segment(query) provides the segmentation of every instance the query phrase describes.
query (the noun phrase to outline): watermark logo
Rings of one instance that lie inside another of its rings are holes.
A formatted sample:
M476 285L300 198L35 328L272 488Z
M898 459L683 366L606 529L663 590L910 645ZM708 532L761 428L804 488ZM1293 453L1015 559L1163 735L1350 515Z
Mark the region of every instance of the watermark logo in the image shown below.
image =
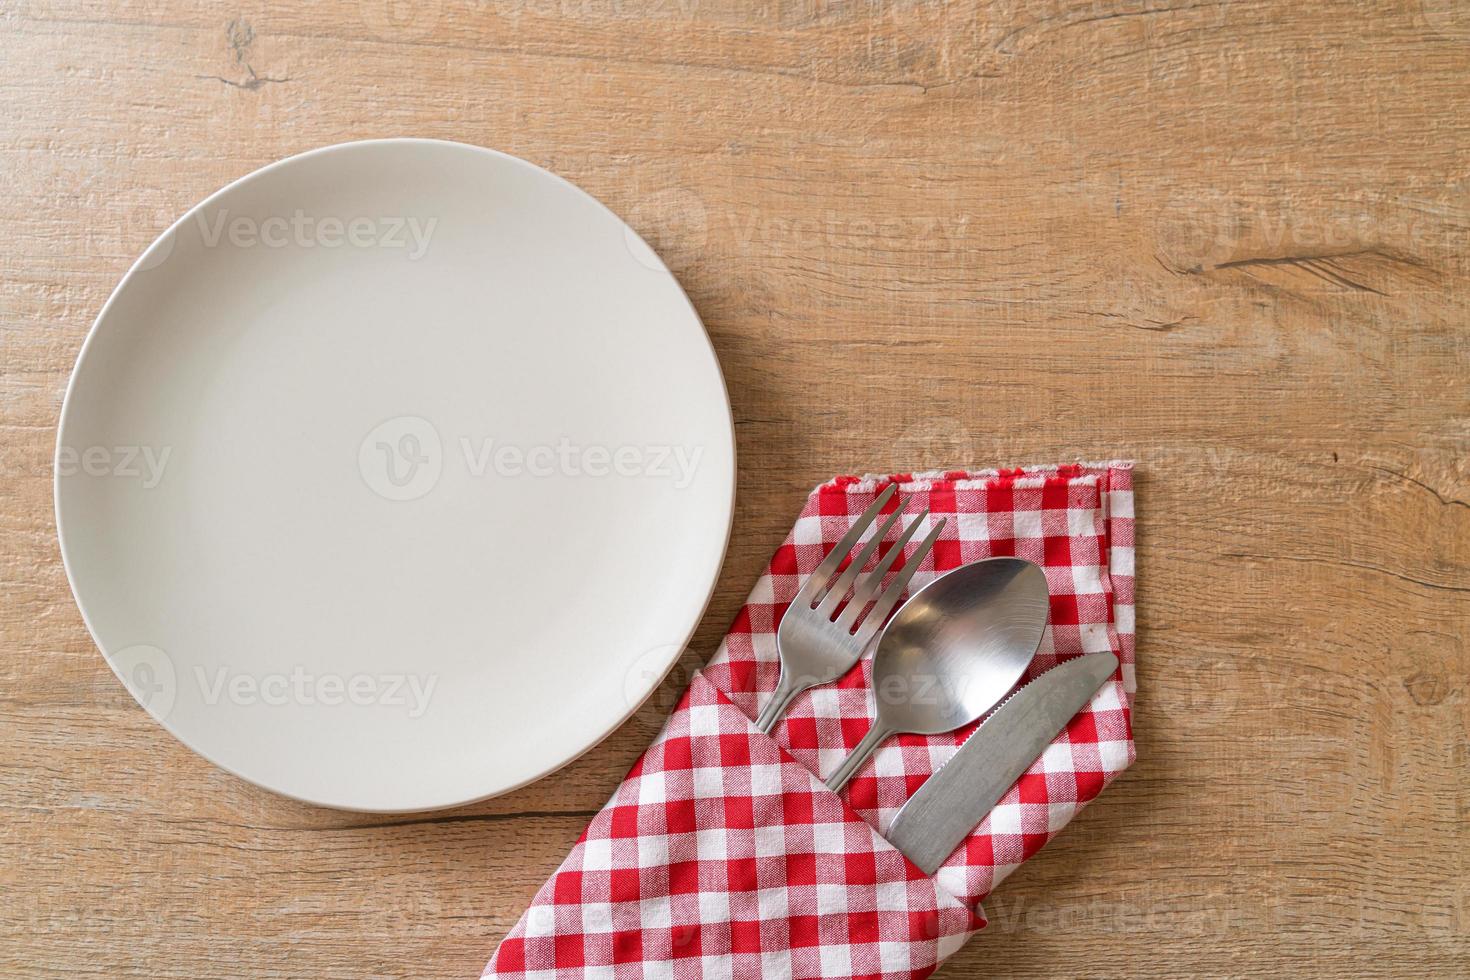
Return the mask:
M162 203L134 202L117 202L109 212L99 214L81 233L83 246L89 256L110 261L136 257L172 224L178 213ZM158 248L139 263L140 271L153 268L163 263L174 249L171 235L160 242ZM70 187L78 194L84 194L94 188L94 180L66 175Z
M1432 30L1445 38L1470 39L1470 5L1461 0L1421 0L1420 6L1426 23Z
M145 489L154 489L163 481L172 451L172 446L157 447L133 445L76 447L63 445L57 450L56 471L59 477L71 477L79 474L97 478L113 478L136 481Z
M1243 203L1227 194L1209 188L1199 188L1186 193L1174 193L1155 218L1155 237L1161 257L1172 269L1197 272L1214 268L1234 258L1246 227Z
M146 711L160 722L166 721L174 707L178 691L176 671L172 659L160 648L145 643L127 647L112 654L110 658L113 667L131 694Z
M439 432L428 420L414 416L400 416L385 421L369 432L360 443L358 458L359 470L367 486L378 495L392 501L410 501L426 496L438 484L443 468L443 453Z
M359 15L365 27L376 37L386 40L412 40L426 36L438 25L444 5L443 0L359 0L358 7Z
M703 200L698 194L683 188L671 188L657 191L640 199L628 213L624 233L626 247L635 260L644 267L659 272L667 271L666 262L671 266L681 266L689 263L704 250L709 236L709 216ZM644 228L649 241L634 231L635 227Z
M916 472L965 470L974 466L977 456L977 441L973 432L959 420L951 417L934 417L911 426L902 433L894 443L894 461L905 461Z
M151 251L145 253L138 263L138 271L147 271L163 265L172 254L174 250L176 239L176 232L171 228L164 232Z
M623 696L626 706L633 714L629 721L638 731L653 734L661 730L691 682L702 660L687 647L676 644L663 644L648 649L630 663L624 675Z
M411 262L426 254L438 222L438 217L423 218L416 216L317 216L298 208L290 215L271 215L263 218L251 215L232 215L227 207L208 214L202 211L195 218L204 247L214 248L225 242L236 248L269 248L333 249L342 248L402 251Z

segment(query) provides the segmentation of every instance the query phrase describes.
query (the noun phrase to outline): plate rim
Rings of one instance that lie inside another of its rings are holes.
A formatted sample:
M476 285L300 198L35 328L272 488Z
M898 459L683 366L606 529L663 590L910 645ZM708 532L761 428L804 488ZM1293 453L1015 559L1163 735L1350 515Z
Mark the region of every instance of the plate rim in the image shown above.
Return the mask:
M297 803L344 812L380 814L404 814L434 812L470 805L508 794L556 773L600 745L639 711L657 691L677 663L709 609L726 558L733 529L738 475L738 451L729 387L707 326L680 282L660 256L624 218L591 193L565 177L513 154L461 141L427 137L387 137L344 141L320 146L277 159L232 180L192 205L170 224L138 255L110 292L83 339L69 373L57 419L52 465L52 500L58 546L69 591L95 648L136 705L178 742L206 762L248 784ZM150 260L164 247L172 248L171 239L178 228L227 193L305 159L368 147L389 145L415 145L480 154L548 178L592 203L638 239L668 277L694 320L713 366L725 415L724 442L730 469L724 524L718 545L707 557L699 607L691 613L665 663L655 665L656 676L642 693L631 699L625 712L578 750L517 782L463 798L445 799L412 806L368 806L352 805L285 791L245 774L202 750L165 719L161 719L140 702L108 652L101 644L74 575L61 499L61 459L80 369L116 302L138 274L152 267Z

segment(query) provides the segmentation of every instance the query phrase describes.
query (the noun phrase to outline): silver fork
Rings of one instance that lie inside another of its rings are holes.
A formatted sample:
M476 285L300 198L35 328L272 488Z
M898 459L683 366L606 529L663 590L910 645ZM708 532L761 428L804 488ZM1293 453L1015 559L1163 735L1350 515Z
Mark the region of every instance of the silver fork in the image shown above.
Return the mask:
M769 733L794 698L804 690L839 679L854 666L895 605L946 523L941 517L885 590L878 594L881 583L929 512L927 508L906 526L896 542L867 576L853 588L858 575L903 512L905 501L901 499L895 512L889 515L839 577L833 582L834 573L897 490L890 484L862 514L801 588L779 624L777 639L781 671L778 686L755 723L762 732ZM857 618L871 601L876 604L854 629ZM852 599L838 613L838 605L851 588Z

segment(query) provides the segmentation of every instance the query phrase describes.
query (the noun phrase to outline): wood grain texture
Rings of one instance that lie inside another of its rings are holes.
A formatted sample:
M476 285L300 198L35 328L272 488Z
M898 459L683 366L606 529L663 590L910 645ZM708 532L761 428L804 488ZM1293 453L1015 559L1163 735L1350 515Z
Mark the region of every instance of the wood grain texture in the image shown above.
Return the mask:
M20 977L472 977L654 731L674 692L720 637L811 485L835 473L1128 456L1139 460L1139 763L987 904L994 923L940 974L949 977L1329 975L1419 977L1470 973L1467 601L1470 597L1470 154L1470 8L1454 0L1415 3L833 0L324 0L318 3L0 0L0 532L0 973ZM566 175L620 212L667 257L710 329L730 385L741 454L735 532L715 596L686 658L653 705L570 769L502 799L427 818L360 817L296 806L223 775L173 741L134 704L94 651L69 594L55 542L49 464L67 374L91 321L128 264L172 218L224 183L281 156L336 141L386 135L440 136L503 149Z

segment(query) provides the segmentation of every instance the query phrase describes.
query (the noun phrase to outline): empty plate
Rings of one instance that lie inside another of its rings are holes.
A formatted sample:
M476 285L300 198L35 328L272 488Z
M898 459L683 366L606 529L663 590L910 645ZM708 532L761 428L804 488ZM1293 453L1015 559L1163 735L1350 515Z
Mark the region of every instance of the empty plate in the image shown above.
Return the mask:
M721 563L732 514L734 457L730 409L718 364L698 317L669 271L621 220L574 185L519 159L461 143L387 139L334 146L280 161L233 183L191 210L146 251L110 297L82 349L64 401L56 462L57 529L74 594L96 642L133 695L185 745L247 780L302 801L357 810L400 811L445 807L505 792L556 769L609 734L649 695L673 663L702 613Z

